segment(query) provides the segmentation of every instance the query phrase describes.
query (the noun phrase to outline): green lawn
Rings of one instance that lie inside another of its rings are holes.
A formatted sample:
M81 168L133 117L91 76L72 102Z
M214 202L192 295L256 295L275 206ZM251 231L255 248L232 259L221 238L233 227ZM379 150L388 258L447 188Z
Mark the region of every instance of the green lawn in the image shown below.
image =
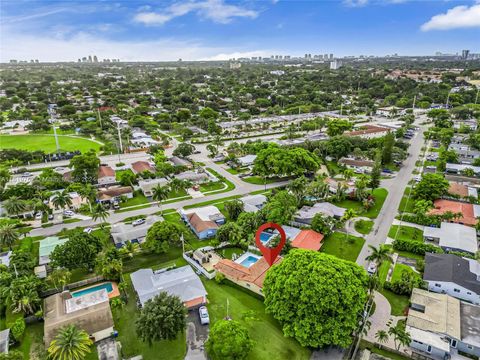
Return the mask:
M149 201L142 193L138 191L139 192L135 192L133 197L123 202L120 202L120 207L121 209L132 206L145 204L149 203Z
M31 134L27 135L0 135L0 149L13 148L32 151L38 150L42 150L48 153L56 152L56 145L54 136L46 135L38 135ZM93 149L97 152L99 151L101 145L87 138L73 137L59 135L58 137L61 150L68 151L80 150L83 153Z
M243 249L236 247L229 247L231 248L226 248L219 250L217 250L217 253L226 259L232 259L232 257L235 253L238 256L244 253L245 252Z
M252 350L246 359L249 360L268 360L272 359L281 360L294 360L309 359L311 354L310 350L306 348L302 348L294 339L285 337L278 322L271 316L265 313L263 301L249 292L227 284L220 285L213 281L201 278L208 293L208 298L209 302L208 307L210 318L212 324L219 320L224 318L227 314L226 308L228 300L229 306L228 316L238 321L247 327L251 338L255 343Z
M205 183L200 185L200 190L202 193L207 192L224 189L225 186L223 182L219 181L215 182L211 182Z
M216 193L227 192L228 192L235 189L235 185L223 176L214 170L210 168L206 168L206 170L216 177L222 182L224 182L227 186L225 189L217 191Z
M248 171L250 169L244 168L235 169L233 168L227 168L226 171L228 171L230 174L235 175L242 173L244 173Z
M345 233L335 232L325 238L321 247L321 251L338 257L350 261L355 262L363 246L365 239L349 235L348 240Z
M290 180L292 178L290 177L283 177L285 178L279 177L271 177L264 179L263 177L259 176L252 176L248 177L242 178L242 180L248 183L252 184L261 185L268 184L273 183Z
M355 222L354 226L356 231L360 233L365 235L370 233L374 224L374 222L373 221L365 220L362 219Z
M377 217L383 205L388 194L387 190L383 188L378 188L373 191L372 195L374 196L375 200L375 204L369 210L365 211L363 205L358 201L348 199L338 202L332 202L337 206L349 209L353 209L359 215L371 218L373 219Z
M120 181L121 177L122 174L125 173L129 173L134 174L132 170L130 169L126 169L128 170L118 170L115 172L115 176L117 181Z
M380 267L378 269L378 277L381 285L382 284L385 282L388 272L392 264L388 261L384 261Z
M127 289L129 302L122 308L118 309L112 309L113 316L115 327L119 334L118 339L122 345L122 353L123 357L132 357L136 355L142 355L144 360L179 360L184 358L186 350L186 344L185 333L179 334L176 340L170 341L163 341L155 342L150 345L141 341L136 335L135 330L135 321L139 311L137 307L134 292L129 275L123 276L129 285Z
M383 289L379 290L379 292L386 297L389 302L391 306L391 315L396 316L400 316L404 315L406 309L408 308L409 304L409 297L404 295L398 295L390 291L385 289Z
M419 241L423 242L423 231L414 227L405 226L401 225L392 225L387 236L394 239L408 240L412 240Z
M30 359L35 358L36 355L41 355L44 349L43 338L44 330L44 326L43 322L38 322L27 326L24 333L23 338L18 346L10 348L10 350L16 350L20 351L23 355L24 359Z
M408 197L411 191L411 187L406 187L398 209L400 213L401 212L406 212L411 213L413 212L414 204L414 200L411 196L409 200L408 201Z
M404 272L404 271L413 273L419 276L418 273L414 272L411 267L408 266L404 264L398 263L397 263L394 268L391 279L391 282L401 280L402 273Z

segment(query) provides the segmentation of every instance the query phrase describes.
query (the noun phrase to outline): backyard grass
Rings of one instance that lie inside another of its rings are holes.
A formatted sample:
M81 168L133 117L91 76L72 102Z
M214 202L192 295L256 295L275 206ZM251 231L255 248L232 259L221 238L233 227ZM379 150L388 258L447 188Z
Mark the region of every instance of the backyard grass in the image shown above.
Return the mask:
M206 168L206 170L209 172L222 182L224 182L227 186L225 189L217 191L216 193L228 192L235 189L235 185L223 176L214 170L210 168Z
M271 360L273 353L276 360L294 360L309 359L311 354L309 349L301 347L294 339L285 337L278 322L271 316L265 313L265 308L262 300L245 290L227 284L219 285L214 281L201 278L208 293L208 298L209 302L208 307L211 323L213 324L227 315L227 301L229 305L228 315L233 319L243 324L248 330L251 338L254 342L254 347L247 357L246 360Z
M414 205L414 201L412 197L408 200L408 197L410 193L412 188L410 187L406 187L398 209L400 211L398 212L403 212L412 213L413 211Z
M390 269L391 265L392 264L388 261L384 261L380 266L378 269L378 277L380 284L383 284L385 281L388 274L388 270Z
M260 185L269 184L284 181L290 180L292 178L290 177L271 177L264 179L263 177L259 176L249 176L251 177L246 177L242 178L243 181L251 184Z
M236 247L228 247L230 248L225 248L215 251L224 258L227 259L232 259L233 255L235 254L238 256L244 253L245 252L243 249Z
M414 271L413 270L412 268L404 264L398 263L397 263L394 268L391 279L391 282L397 281L401 280L402 273L405 271L408 272L410 272L420 277L420 275Z
M122 174L125 173L129 173L134 174L132 170L130 169L126 169L128 170L119 170L115 171L115 177L117 181L120 181L121 177Z
M20 351L23 355L23 359L30 359L35 358L36 355L40 355L43 351L44 347L43 340L44 330L44 326L43 322L38 322L33 324L27 325L22 339L18 347L11 348L11 350L16 350Z
M132 206L145 204L149 203L149 200L140 192L135 192L133 197L123 202L120 202L120 207L121 209Z
M338 202L334 202L335 205L345 208L354 210L357 214L363 216L368 217L373 219L377 217L383 205L388 194L387 190L383 188L377 188L371 193L375 199L375 204L370 208L366 212L362 204L358 201L348 199Z
M153 342L151 346L142 341L136 336L135 327L135 321L138 316L139 311L136 305L135 296L129 275L125 275L124 278L128 285L127 290L128 298L128 302L124 307L112 309L115 328L119 332L118 339L122 345L122 357L127 358L142 354L144 360L179 360L184 358L186 350L186 346L185 331L172 341L163 341Z
M423 242L423 231L414 227L412 227L401 225L392 225L387 236L394 239L407 240L413 240Z
M54 136L48 135L40 135L31 134L27 135L0 135L0 149L14 148L16 149L32 151L38 150L42 150L47 153L51 153L56 152L56 145ZM100 150L101 144L98 143L86 138L65 136L60 135L58 137L61 150L66 151L70 151L79 150L83 153L92 149L97 152Z
M354 225L356 231L364 235L369 234L371 231L374 224L374 222L373 221L365 220L361 219L361 220L356 221Z
M227 168L226 171L228 171L230 174L235 175L242 173L244 173L248 171L250 169L244 168L235 169L233 168Z
M321 247L321 251L328 254L336 256L339 258L355 262L363 246L365 239L349 235L347 240L346 234L338 232L335 232L325 238Z

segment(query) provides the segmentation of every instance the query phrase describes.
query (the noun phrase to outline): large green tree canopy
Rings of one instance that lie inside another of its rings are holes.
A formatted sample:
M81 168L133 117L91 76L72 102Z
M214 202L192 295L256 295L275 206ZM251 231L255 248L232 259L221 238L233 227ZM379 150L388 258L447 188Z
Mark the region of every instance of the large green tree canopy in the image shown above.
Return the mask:
M430 200L434 200L439 198L443 195L447 193L449 188L449 183L442 174L432 173L428 173L423 175L421 180L414 189L414 195L416 199Z
M253 346L253 343L249 336L247 329L238 322L233 320L219 320L212 327L206 346L207 352L211 359L216 360L238 360L245 359L248 355Z
M294 249L278 264L273 266L267 273L264 283L263 291L265 295L266 311L270 313L282 324L284 335L295 338L302 346L316 347L333 346L347 347L352 341L351 334L356 328L367 298L366 286L368 277L364 269L354 263L325 254L308 250Z

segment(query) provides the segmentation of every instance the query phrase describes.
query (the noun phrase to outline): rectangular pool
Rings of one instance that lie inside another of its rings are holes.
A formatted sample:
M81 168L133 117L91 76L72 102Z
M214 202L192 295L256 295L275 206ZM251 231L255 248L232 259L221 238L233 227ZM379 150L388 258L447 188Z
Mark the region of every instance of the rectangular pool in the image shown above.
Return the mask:
M247 268L251 267L254 264L259 260L257 257L251 256L249 256L244 259L244 260L240 262L241 265Z
M260 241L264 244L268 242L273 235L274 234L272 234L268 232L262 232L260 235Z
M108 295L109 294L113 291L113 287L112 283L108 282L95 286L91 287L71 293L72 297L77 297L94 292L103 289L107 290Z

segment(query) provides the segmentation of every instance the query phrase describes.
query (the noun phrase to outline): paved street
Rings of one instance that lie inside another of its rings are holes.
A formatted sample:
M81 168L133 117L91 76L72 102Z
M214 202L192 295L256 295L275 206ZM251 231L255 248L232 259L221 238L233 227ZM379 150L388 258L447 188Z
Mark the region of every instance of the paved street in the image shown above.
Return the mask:
M408 150L409 156L404 162L397 175L394 179L383 180L381 186L387 189L389 193L381 210L378 216L375 220L374 226L371 233L365 237L366 241L364 246L357 259L357 263L367 268L367 261L364 259L372 252L367 245L372 245L376 247L385 242L390 228L398 211L405 187L407 186L412 177L412 172L415 168L415 164L421 154L421 150L424 145L424 138L423 134L427 127L426 125L418 125L426 119L422 116L417 118L416 124L420 129L412 140Z

